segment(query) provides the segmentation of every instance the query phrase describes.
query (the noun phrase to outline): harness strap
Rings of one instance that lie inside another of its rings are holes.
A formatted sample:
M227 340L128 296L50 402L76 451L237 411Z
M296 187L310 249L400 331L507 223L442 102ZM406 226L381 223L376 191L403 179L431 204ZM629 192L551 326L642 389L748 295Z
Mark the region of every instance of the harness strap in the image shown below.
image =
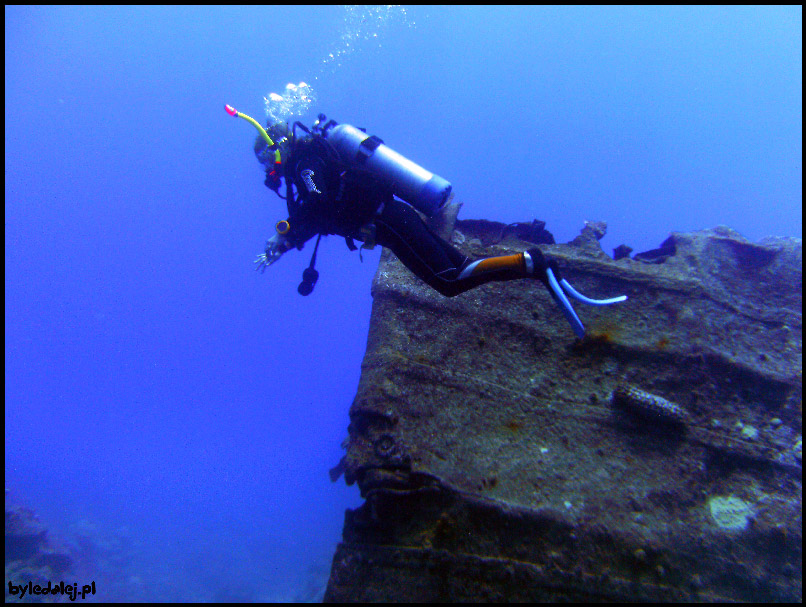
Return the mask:
M381 139L374 135L372 135L360 143L358 150L356 153L356 160L359 165L363 165L366 161L383 142Z

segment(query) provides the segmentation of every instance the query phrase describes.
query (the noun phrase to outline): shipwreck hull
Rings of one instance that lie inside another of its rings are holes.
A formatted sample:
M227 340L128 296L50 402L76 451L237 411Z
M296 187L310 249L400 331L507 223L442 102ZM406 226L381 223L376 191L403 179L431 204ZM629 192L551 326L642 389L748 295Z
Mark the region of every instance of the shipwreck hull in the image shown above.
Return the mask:
M347 483L357 482L366 502L346 515L343 539L334 556L327 601L800 600L802 591L801 352L802 328L802 246L799 239L774 239L752 244L727 228L671 236L663 263L644 263L628 258L615 261L603 253L593 231L588 228L573 243L543 247L560 263L564 276L582 292L600 298L626 293L629 302L603 308L576 306L589 334L578 341L540 283L523 280L488 284L448 300L420 283L390 254L385 251L373 284L373 311L360 384L350 412L349 438L343 469ZM471 256L506 254L534 246L503 235L500 223L458 221L454 239ZM641 399L621 407L611 396L624 385L672 404L686 415L675 420L642 411Z

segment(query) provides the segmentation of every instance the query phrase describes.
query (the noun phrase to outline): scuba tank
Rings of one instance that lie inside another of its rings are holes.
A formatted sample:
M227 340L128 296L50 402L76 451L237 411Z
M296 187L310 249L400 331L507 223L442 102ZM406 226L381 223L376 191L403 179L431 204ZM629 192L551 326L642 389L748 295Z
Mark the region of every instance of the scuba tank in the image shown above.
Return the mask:
M430 172L386 146L378 137L368 135L363 131L351 125L339 124L332 120L322 127L318 127L325 117L321 114L313 129L319 131L345 161L365 168L393 186L395 195L427 215L432 216L445 204L449 197L452 187L446 180Z

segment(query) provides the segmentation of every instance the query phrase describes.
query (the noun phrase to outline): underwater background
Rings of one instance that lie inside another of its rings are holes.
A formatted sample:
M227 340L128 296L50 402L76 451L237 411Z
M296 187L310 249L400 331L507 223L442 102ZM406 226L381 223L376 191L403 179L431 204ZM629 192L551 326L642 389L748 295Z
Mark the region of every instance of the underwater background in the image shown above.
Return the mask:
M364 252L363 264L338 236L323 239L316 263L321 276L313 295L303 299L295 290L313 247L290 253L261 276L251 263L286 212L284 202L267 189L252 150L255 130L223 112L225 102L264 122L264 98L291 83L308 82L316 98L302 120L309 125L317 113L367 129L400 153L452 182L462 217L511 222L542 219L560 243L574 238L586 220L607 220L606 252L624 242L639 252L656 247L672 232L728 225L753 241L769 235L802 237L802 7L644 7L273 7L5 7L5 231L5 471L7 492L37 512L53 535L85 559L83 571L98 580L100 598L112 600L320 600L346 509L362 503L356 488L330 482L327 471L339 461L365 346L371 303L369 287L381 251Z

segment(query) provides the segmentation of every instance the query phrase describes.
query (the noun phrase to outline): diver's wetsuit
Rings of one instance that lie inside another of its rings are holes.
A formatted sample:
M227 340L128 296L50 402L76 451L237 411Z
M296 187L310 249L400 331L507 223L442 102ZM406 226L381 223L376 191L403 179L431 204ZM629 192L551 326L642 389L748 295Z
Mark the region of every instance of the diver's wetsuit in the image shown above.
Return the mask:
M391 189L368 172L344 165L325 141L316 137L296 142L286 162L285 175L287 187L292 182L299 195L288 197L289 230L284 236L299 250L305 242L317 234L332 234L363 241L362 228L374 222L376 243L388 248L418 277L445 296L454 296L487 282L535 277L545 281L546 261L538 249L530 251L531 257L519 254L476 260L471 260L433 232L410 205L395 198Z

